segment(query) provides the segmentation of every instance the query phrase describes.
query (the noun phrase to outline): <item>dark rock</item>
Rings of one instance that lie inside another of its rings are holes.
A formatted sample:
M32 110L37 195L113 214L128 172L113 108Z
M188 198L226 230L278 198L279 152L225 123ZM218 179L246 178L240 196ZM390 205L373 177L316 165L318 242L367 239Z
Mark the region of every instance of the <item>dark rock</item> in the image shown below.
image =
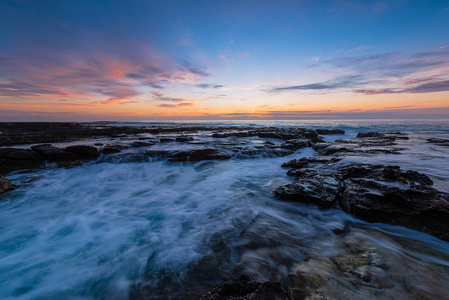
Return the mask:
M230 155L220 150L213 148L207 148L205 149L198 149L182 151L177 152L169 155L167 159L169 161L175 161L179 162L186 161L192 161L215 160L224 160L232 158Z
M341 160L343 158L335 157L330 158L326 157L317 156L315 157L306 157L299 159L294 159L283 164L282 167L297 168L301 168L306 167L309 163L316 164L316 163L323 164L328 164L337 162Z
M42 160L42 158L35 152L29 149L25 149L7 148L0 148L0 158L15 160Z
M323 135L340 134L345 134L345 131L341 129L316 129L315 131L319 134Z
M278 283L269 282L261 283L253 280L248 276L243 274L236 277L233 277L227 280L221 285L214 288L212 290L201 297L202 300L218 300L233 299L238 300L255 299L272 299L274 300L289 299L288 294L282 290L281 285Z
M184 142L193 141L194 139L193 137L189 136L179 136L181 137L177 137L176 140L178 142Z
M109 154L111 154L121 152L121 150L123 150L128 148L130 147L125 145L119 144L115 144L111 145L108 145L103 148L102 153L106 155Z
M85 157L77 153L69 151L65 151L62 149L55 147L50 144L42 144L40 145L32 146L31 148L35 151L43 156L45 160L46 160L50 162L67 161L72 161L81 160Z
M100 153L96 147L89 146L83 145L77 145L73 146L70 146L65 148L64 150L67 151L76 153L81 155L86 158L98 158L100 155Z
M302 148L309 147L309 141L305 139L290 139L292 140L287 140L285 143L280 146L282 148L292 150L297 150Z
M449 139L448 139L431 138L427 140L428 143L432 143L440 146L449 146Z
M220 138L237 137L249 137L254 136L254 132L250 131L246 131L240 132L240 131L238 132L234 132L220 133L216 133L212 134L212 137L216 138Z
M162 143L168 143L173 142L176 140L172 138L160 138L160 140L158 140Z
M0 174L6 174L10 172L21 170L33 169L40 168L44 163L42 156L35 152L29 149L3 148L0 151Z
M357 138L373 138L390 139L394 140L398 139L405 140L409 139L406 135L400 132L366 132L362 133L358 133L357 135Z
M339 205L347 212L363 220L370 222L380 222L394 225L398 225L417 230L430 234L444 240L449 241L449 199L449 194L442 192L430 187L432 182L426 175L413 171L404 171L396 166L351 166L343 168L338 172L343 181L342 193Z
M296 182L275 188L274 195L278 198L284 200L303 203L315 204L323 208L329 208L333 206L337 200L339 189L339 183L333 173L312 169L295 169L288 172L288 174L296 177Z
M133 147L146 147L155 145L157 143L150 141L143 142L141 141L134 141L136 142L132 142L131 145Z
M0 194L1 194L5 192L9 191L15 188L15 186L6 178L2 176L0 176Z

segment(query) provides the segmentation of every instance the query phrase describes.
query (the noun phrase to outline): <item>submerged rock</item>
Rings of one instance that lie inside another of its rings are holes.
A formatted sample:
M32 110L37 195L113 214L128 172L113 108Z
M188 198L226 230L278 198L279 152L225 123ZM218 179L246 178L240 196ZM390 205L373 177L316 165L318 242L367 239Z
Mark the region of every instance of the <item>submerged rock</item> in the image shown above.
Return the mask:
M341 129L316 129L315 131L319 134L324 135L341 134L345 134L345 131Z
M449 146L449 139L448 139L431 138L426 141L429 143L430 143L441 146Z
M238 300L253 299L274 299L272 300L290 299L289 295L284 291L282 289L280 283L268 282L261 283L251 279L248 275L243 274L238 276L227 279L223 284L212 289L212 290L201 297L202 300L217 300L234 299Z
M0 176L0 194L11 190L14 189L15 186L6 178L2 176Z
M169 161L179 162L186 161L192 161L215 160L224 160L229 159L232 157L225 152L214 148L208 148L204 149L198 149L182 151L177 152L169 155L167 159Z

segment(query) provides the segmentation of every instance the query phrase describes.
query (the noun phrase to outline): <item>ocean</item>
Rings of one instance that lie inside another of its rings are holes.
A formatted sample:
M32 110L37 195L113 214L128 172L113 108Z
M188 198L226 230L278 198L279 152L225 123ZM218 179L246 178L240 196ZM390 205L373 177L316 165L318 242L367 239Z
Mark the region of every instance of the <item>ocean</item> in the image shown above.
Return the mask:
M310 148L303 148L288 156L278 157L262 153L248 157L236 154L230 160L175 163L152 159L137 162L101 157L98 161L67 169L52 166L30 173L12 173L7 177L20 187L0 199L0 299L126 299L130 298L177 299L197 298L230 276L243 272L258 281L279 281L286 287L295 279L291 276L303 272L328 281L326 293L345 295L343 299L400 299L444 295L449 298L449 244L427 234L397 226L362 221L337 208L321 210L317 206L279 201L272 196L276 187L293 181L281 164L292 159L318 155ZM362 156L349 156L337 163L335 167L358 163L392 165L426 174L433 180L436 189L449 193L449 148L428 143L429 138L449 139L449 120L333 120L329 121L231 121L111 123L110 126L215 126L337 128L345 130L347 134L323 136L327 142L342 138L354 138L358 132L377 131L400 131L409 135L409 140L400 140L401 154L381 154ZM385 283L363 280L363 271L338 269L334 259L352 257L358 253L379 257L387 267L383 268ZM196 141L211 142L210 132L194 133ZM333 229L346 227L352 228L345 237L335 234ZM361 251L352 250L355 244ZM68 145L86 141L60 144Z

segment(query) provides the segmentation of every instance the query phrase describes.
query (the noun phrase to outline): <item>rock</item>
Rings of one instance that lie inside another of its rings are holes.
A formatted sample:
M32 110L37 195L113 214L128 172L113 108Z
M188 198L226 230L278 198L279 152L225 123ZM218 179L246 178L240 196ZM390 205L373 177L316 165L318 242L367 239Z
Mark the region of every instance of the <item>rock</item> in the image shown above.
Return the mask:
M0 174L6 174L10 172L27 169L35 169L41 167L44 163L43 158L39 154L32 150L28 149L4 148L0 148Z
M197 149L191 150L181 151L171 154L169 154L167 160L175 162L190 161L216 160L224 160L232 158L230 155L220 150L213 148L206 148L204 149Z
M343 158L335 157L330 158L326 157L317 156L315 157L306 157L299 159L294 159L283 164L282 163L282 167L297 168L301 168L305 167L309 164L311 163L328 164L337 162L341 160Z
M337 200L339 189L339 183L333 173L312 169L293 169L288 174L296 177L296 182L275 188L274 194L278 199L302 203L315 204L323 208L329 208L333 206Z
M315 131L319 134L323 135L340 134L345 134L345 131L341 129L316 129Z
M98 158L100 155L100 153L96 147L89 146L83 145L77 145L73 146L70 146L65 148L64 150L67 151L76 153L81 155L86 158Z
M274 299L272 300L290 299L288 294L282 290L281 285L278 283L269 282L261 283L253 280L248 276L243 274L238 276L227 279L223 284L212 289L212 290L201 297L202 300L215 300L234 299L238 300L255 299Z
M357 138L375 138L386 139L397 140L395 139L407 140L409 139L406 135L400 132L366 132L362 133L358 133L357 135Z
M150 141L143 142L141 141L134 141L136 142L132 142L131 145L133 147L146 147L155 145L157 143Z
M84 157L74 152L66 151L62 149L55 147L50 144L42 144L40 145L32 146L31 149L32 149L43 156L45 160L50 161L48 162L65 161L70 161L79 160L83 158Z
M431 138L427 140L428 143L432 143L440 146L449 146L449 139L448 139Z
M15 160L42 160L42 158L35 152L29 149L6 148L0 148L0 158Z
M108 145L103 148L102 153L106 155L109 154L111 154L121 152L121 150L127 149L130 147L125 145L119 144L114 144L112 145Z
M380 222L394 225L398 225L424 232L446 241L449 241L449 199L449 194L431 188L432 182L426 175L413 171L404 171L396 166L367 166L361 165L342 168L338 175L343 179L343 184L340 205L345 211L363 220L370 222Z
M178 142L184 142L193 141L194 139L193 137L189 136L179 136L181 137L177 137L176 140Z
M212 134L212 137L216 138L220 138L237 137L249 137L254 136L254 132L252 131L242 131L244 132L239 131L237 132L217 133Z
M99 154L98 150L94 147L81 145L66 147L68 148L63 149L55 147L50 144L43 144L39 145L33 146L31 148L38 153L43 156L43 158L49 162L53 162L57 163L59 167L72 165L74 163L79 163L88 159L97 158Z
M309 141L305 139L290 139L292 140L288 140L283 144L280 147L284 149L294 150L294 151L302 148L309 147Z
M2 176L0 176L0 194L1 194L5 192L9 191L15 188L15 186L6 178Z
M158 140L162 143L168 143L173 142L176 140L172 138L160 138L160 140Z

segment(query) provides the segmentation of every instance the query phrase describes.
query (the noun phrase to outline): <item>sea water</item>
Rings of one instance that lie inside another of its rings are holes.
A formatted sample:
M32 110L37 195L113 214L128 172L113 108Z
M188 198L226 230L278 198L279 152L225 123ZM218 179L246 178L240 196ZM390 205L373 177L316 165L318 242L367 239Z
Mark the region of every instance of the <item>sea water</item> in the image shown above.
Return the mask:
M442 294L449 293L449 264L449 244L426 234L396 226L364 223L339 209L321 210L315 206L277 201L272 194L274 188L293 181L280 166L290 159L317 155L311 148L305 148L285 157L259 157L244 159L234 157L230 160L177 163L162 161L146 161L134 163L95 162L68 169L50 167L31 173L15 173L7 177L20 187L0 199L0 299L124 299L141 295L152 299L179 298L195 298L230 276L243 272L260 281L279 281L288 287L288 276L301 263L311 258L326 262L330 258L345 252L341 237L334 234L332 230L350 224L352 237L365 241L390 261L394 272L403 274L403 288L390 288L384 297L406 297L407 285L417 285L424 291L438 288ZM402 154L387 154L343 159L337 166L353 163L396 165L430 175L437 189L449 191L449 148L425 142L431 137L449 138L449 121L385 121L270 121L171 123L138 123L139 126L261 126L321 128L340 128L346 130L346 136L326 136L326 140L355 137L357 132L376 131L401 131L409 134L410 140L400 142ZM371 298L336 276L343 292L358 298Z

